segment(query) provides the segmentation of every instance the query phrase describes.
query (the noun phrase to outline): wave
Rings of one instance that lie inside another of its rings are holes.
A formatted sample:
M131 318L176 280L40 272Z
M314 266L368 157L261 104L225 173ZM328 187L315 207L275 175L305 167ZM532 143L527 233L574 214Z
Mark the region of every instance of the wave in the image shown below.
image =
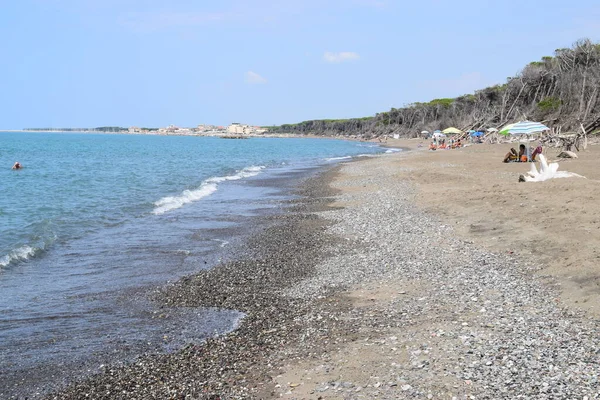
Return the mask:
M336 157L326 158L325 161L335 161L351 159L353 157L351 156L344 156L340 157Z
M5 267L14 262L24 261L33 257L40 249L35 248L28 245L25 245L12 251L6 255L0 258L0 268Z
M263 166L253 166L242 169L233 175L218 177L213 177L206 180L196 189L183 191L179 196L168 196L161 199L154 203L156 207L152 212L153 214L158 215L181 207L189 203L194 202L211 195L218 189L218 184L222 182L229 181L238 180L258 175L265 167Z
M394 153L402 151L402 149L395 148L391 148L387 150L386 149L385 153Z
M220 247L223 248L229 244L229 241L224 240L220 239L214 239L214 241L216 241L220 243Z

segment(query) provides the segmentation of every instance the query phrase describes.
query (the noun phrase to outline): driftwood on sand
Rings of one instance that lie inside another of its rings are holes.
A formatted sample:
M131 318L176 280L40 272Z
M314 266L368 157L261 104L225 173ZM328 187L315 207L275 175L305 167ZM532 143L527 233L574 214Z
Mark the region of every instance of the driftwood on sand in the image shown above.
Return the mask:
M577 154L571 151L563 151L557 155L557 157L562 158L570 158L575 159L573 158L578 158Z

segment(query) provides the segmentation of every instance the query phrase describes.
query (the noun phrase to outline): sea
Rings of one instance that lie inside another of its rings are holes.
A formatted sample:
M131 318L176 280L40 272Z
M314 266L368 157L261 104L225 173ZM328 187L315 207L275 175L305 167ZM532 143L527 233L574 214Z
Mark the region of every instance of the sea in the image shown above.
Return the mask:
M278 212L284 199L289 199L294 182L338 162L395 150L364 142L313 138L265 138L227 139L214 137L73 133L0 132L0 399L15 394L30 396L85 373L94 373L110 363L128 361L143 353L175 351L183 345L233 330L244 316L241 312L209 309L172 309L167 318L149 298L148 293L180 278L212 267L227 258L231 250L256 228L255 217ZM19 170L10 169L17 160L24 167Z

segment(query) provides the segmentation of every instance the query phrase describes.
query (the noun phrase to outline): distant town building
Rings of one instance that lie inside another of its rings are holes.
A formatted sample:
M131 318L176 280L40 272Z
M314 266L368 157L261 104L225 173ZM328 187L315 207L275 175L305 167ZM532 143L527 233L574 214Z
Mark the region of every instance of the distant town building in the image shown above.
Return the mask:
M227 133L234 134L260 134L266 132L266 129L261 129L260 127L254 126L250 126L245 124L235 123L231 123L227 128Z
M217 127L213 125L201 124L197 126L196 131L199 132L211 132L216 130L217 128Z
M234 134L244 134L246 133L245 130L247 126L248 125L243 125L239 123L231 123L227 128L227 133Z

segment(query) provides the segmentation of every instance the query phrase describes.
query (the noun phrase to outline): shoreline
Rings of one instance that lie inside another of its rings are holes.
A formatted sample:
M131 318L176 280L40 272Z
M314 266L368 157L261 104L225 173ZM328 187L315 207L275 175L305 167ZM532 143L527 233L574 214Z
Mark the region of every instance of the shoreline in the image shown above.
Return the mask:
M217 328L225 325L208 314L219 314L210 310L200 309L195 313L193 308L168 309L163 313L154 306L164 302L148 302L147 293L155 291L155 284L133 287L122 292L112 292L108 302L115 307L114 312L118 314L128 313L131 309L136 313L141 310L132 306L140 302L147 305L141 313L140 320L135 322L127 321L121 329L121 335L106 335L106 331L100 331L98 337L106 343L106 348L99 351L83 345L83 337L71 355L67 349L65 361L38 363L31 367L21 367L16 363L8 363L2 368L4 379L0 379L0 398L21 398L28 395L37 398L42 394L64 385L64 381L74 381L93 373L105 371L103 366L129 363L142 354L150 354L182 347L190 338L209 337L215 333L205 326ZM215 265L218 260L229 260L238 257L240 239L252 236L264 224L271 224L271 214L279 212L281 200L289 197L290 188L296 187L298 181L313 175L318 167L303 167L301 168L286 168L274 173L264 174L255 178L243 181L243 195L247 200L250 192L263 193L269 197L258 195L254 206L236 207L236 212L242 212L238 217L229 215L225 218L227 226L215 228L197 228L194 232L195 240L204 241L208 238L221 237L227 240L219 241L216 245L215 254L210 257L205 253L195 257L198 261L196 271L208 265ZM186 325L181 325L179 315L194 315L198 318L207 320L207 324L196 324L192 321ZM157 329L141 329L139 339L131 335L127 336L128 330L136 330L135 324L143 327L142 319ZM165 285L173 280L178 281L183 274L156 282L157 285ZM186 219L202 218L201 225L207 219L192 211ZM21 354L5 346L7 355ZM182 238L177 248L187 249ZM85 353L87 347L88 358L81 356L77 351ZM157 333L153 339L146 333L150 331ZM36 360L31 355L25 359ZM236 181L231 186L239 186ZM237 221L241 224L233 225Z
M259 367L267 350L276 350L292 336L298 336L299 332L294 330L294 318L307 312L307 305L277 295L280 290L311 274L316 262L323 257L321 252L328 239L323 233L325 221L312 217L312 212L323 208L322 195L326 200L332 191L318 178L308 178L308 184L297 193L308 198L287 201L289 211L266 218L271 225L246 244L243 256L234 261L219 265L209 270L184 278L172 285L155 292L154 299L162 304L166 313L172 307L214 307L239 310L247 314L237 329L229 334L212 338L201 344L191 344L175 354L166 354L142 357L134 363L92 377L46 397L57 399L81 398L87 395L93 398L167 398L181 392L200 398L229 395L245 398L263 391L264 370ZM256 381L253 388L245 386L246 382Z
M173 304L237 307L249 313L238 330L200 346L190 346L175 354L142 359L129 367L92 378L48 398L78 398L88 394L93 398L163 398L189 395L193 398L432 398L514 398L519 395L528 398L581 398L598 394L600 366L594 356L600 344L598 320L562 300L556 278L543 273L545 259L524 258L522 251L506 251L504 247L493 248L492 236L479 236L476 244L472 237L478 233L462 229L471 222L461 214L441 215L430 190L450 190L446 180L467 156L463 149L443 155L418 152L401 152L341 164L304 185L303 198L291 202L291 209L273 218L273 225L248 244L247 258L216 268L213 272L184 279L165 292L157 294ZM479 203L461 190L460 182L450 181L460 187L444 200L462 198L470 208ZM523 166L511 165L497 174L512 187L511 177ZM425 164L433 168L448 164L449 171L432 174ZM482 213L493 221L499 217L486 208ZM547 184L574 185L572 179ZM230 282L224 289L214 286L214 282ZM497 196L498 190L491 183L489 189ZM530 189L516 184L514 190ZM490 150L495 154L501 145Z

